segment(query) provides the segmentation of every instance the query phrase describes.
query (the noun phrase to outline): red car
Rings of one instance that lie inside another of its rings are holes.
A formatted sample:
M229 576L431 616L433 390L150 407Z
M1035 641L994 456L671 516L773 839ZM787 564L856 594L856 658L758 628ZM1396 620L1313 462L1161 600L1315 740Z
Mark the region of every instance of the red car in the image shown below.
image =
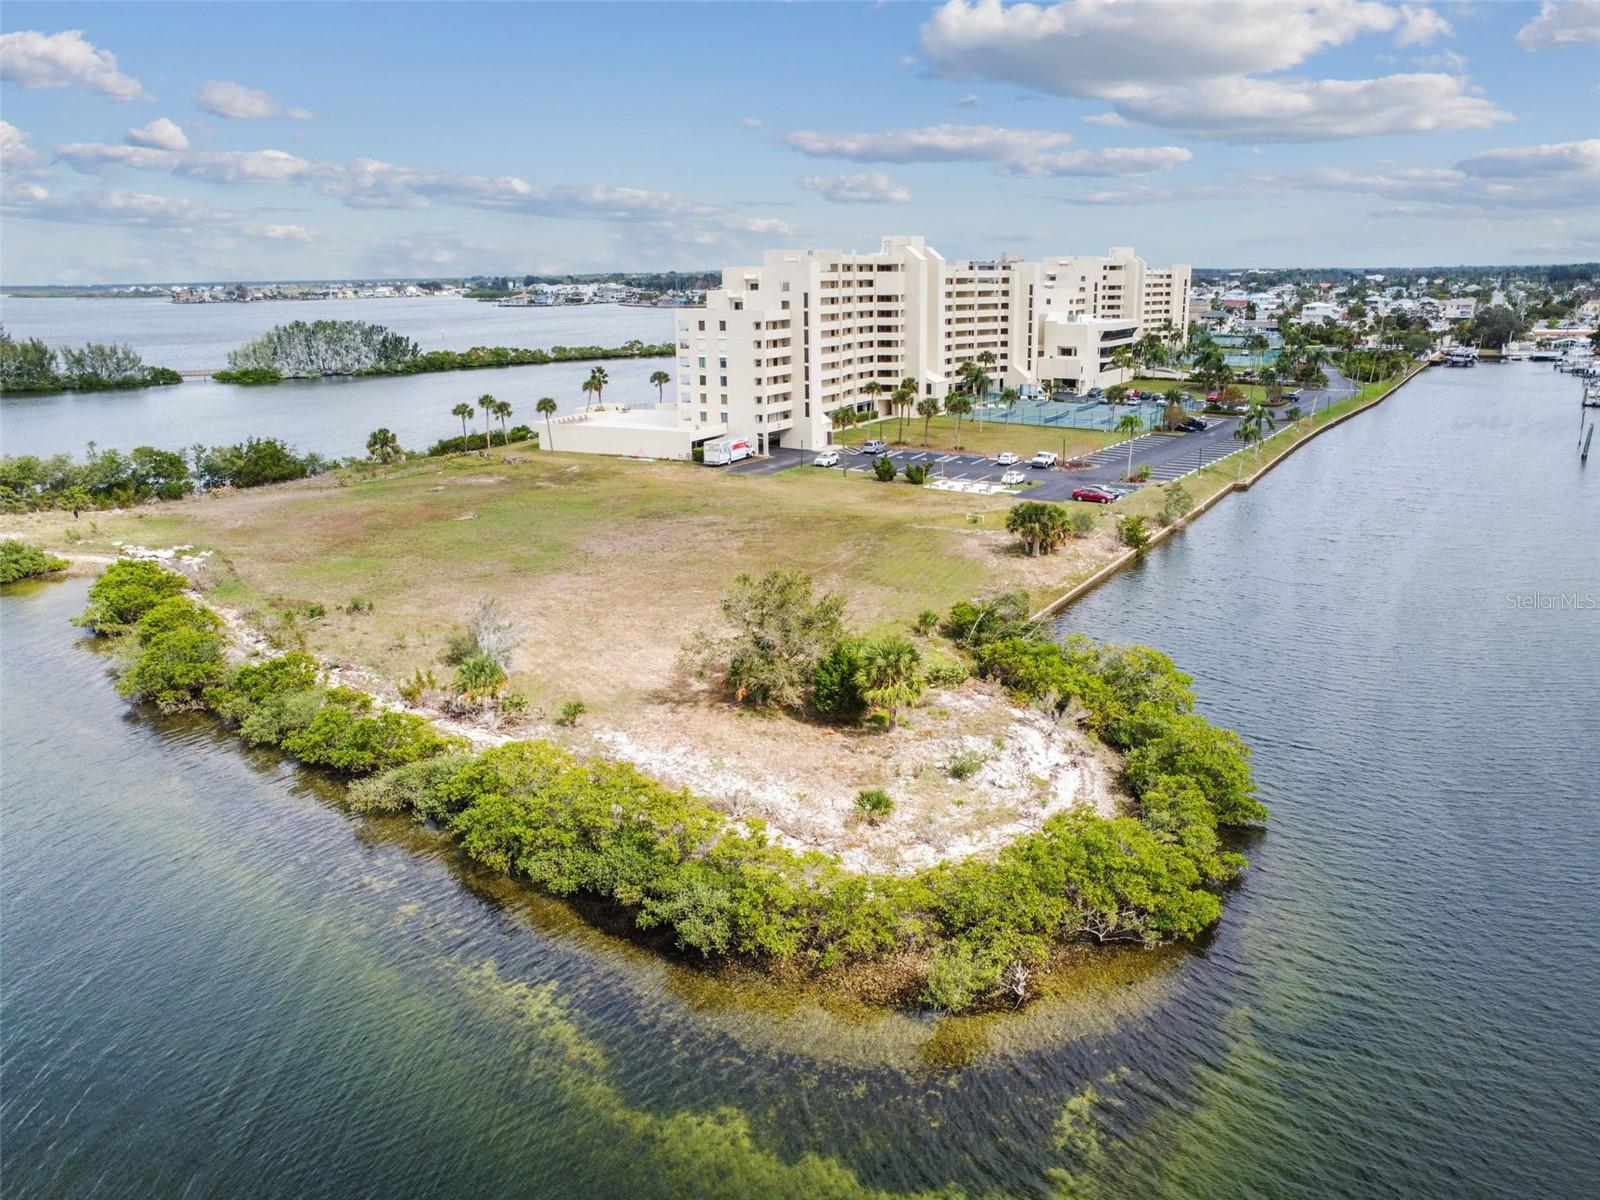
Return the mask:
M1107 489L1092 485L1076 488L1071 494L1071 498L1075 501L1079 501L1099 503L1112 503L1118 499L1118 495Z

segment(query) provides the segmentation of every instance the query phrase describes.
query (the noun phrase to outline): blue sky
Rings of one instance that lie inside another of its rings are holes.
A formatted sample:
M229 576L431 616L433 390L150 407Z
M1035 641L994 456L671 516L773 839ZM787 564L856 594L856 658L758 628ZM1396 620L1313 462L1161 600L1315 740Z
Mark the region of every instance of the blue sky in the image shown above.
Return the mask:
M868 249L882 232L920 232L947 255L1078 253L1131 244L1152 261L1241 266L1542 262L1600 258L1600 0L1435 4L1356 0L1083 0L1041 5L954 0L947 4L7 4L0 16L0 146L5 163L0 275L7 283L287 278L723 266L782 244Z

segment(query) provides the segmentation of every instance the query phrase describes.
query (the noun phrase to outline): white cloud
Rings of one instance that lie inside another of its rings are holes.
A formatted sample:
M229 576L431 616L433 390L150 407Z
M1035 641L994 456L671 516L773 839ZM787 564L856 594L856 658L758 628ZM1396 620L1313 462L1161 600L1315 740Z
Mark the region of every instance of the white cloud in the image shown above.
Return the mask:
M245 235L276 241L310 242L317 239L318 235L312 230L304 226L293 224L251 224L240 227Z
M84 40L82 31L70 30L49 35L36 31L21 31L0 35L0 79L17 83L26 88L78 87L120 101L150 99L139 82L119 71L115 55Z
M192 199L118 190L56 193L40 185L30 184L7 189L3 199L6 215L73 224L102 224L143 228L186 229L231 224L240 219L240 214L217 209Z
M1416 66L1430 70L1441 70L1456 74L1464 73L1468 64L1467 58L1459 53L1446 49L1430 55L1418 57L1413 60Z
M38 160L38 154L26 144L26 136L20 129L6 121L0 119L0 166L9 171L13 171L33 166Z
M1032 129L1014 129L996 126L946 123L918 129L904 129L881 132L823 132L800 129L783 135L783 142L809 156L839 158L863 162L896 162L1007 161L1065 145L1073 139L1070 133Z
M1402 3L1400 10L1400 22L1393 39L1397 46L1427 45L1441 37L1450 36L1455 32L1449 21L1428 7Z
M1471 94L1465 80L1449 74L1398 74L1374 79L1348 80L1282 81L1238 77L1198 95L1189 89L1141 86L1124 88L1116 100L1119 111L1139 122L1207 138L1249 142L1307 142L1471 128L1487 128L1513 118L1488 101Z
M749 128L758 128L763 127L766 123L763 119L751 116L746 116L741 118L741 124Z
M1516 35L1517 44L1527 50L1559 46L1595 44L1600 43L1600 0L1544 0L1537 16Z
M955 106L961 108L971 108L979 106L982 102L981 98L978 94L969 92L963 95L954 102Z
M306 187L357 209L422 209L437 202L531 216L582 218L642 226L652 223L678 223L682 235L703 234L710 244L734 244L739 236L787 235L793 227L774 219L741 216L722 206L674 193L596 183L536 186L514 175L488 176L414 168L370 158L353 159L343 163L310 161L279 150L237 151L176 150L102 143L68 143L54 147L57 157L84 173L107 174L126 169L153 171L216 183L289 184Z
M1139 184L1123 187L1071 193L1051 197L1059 202L1071 205L1113 207L1162 204L1181 201L1185 202L1245 195L1249 189L1236 186L1204 186L1177 188L1156 187Z
M165 117L158 117L144 126L130 129L126 132L125 139L130 145L175 151L186 149L189 144L187 136L177 124Z
M884 171L832 176L809 176L799 180L799 186L818 193L831 202L839 204L872 203L910 203L911 196L907 187L894 183Z
M247 87L236 82L212 80L205 83L197 97L197 104L206 111L221 117L235 119L287 118L302 120L310 119L314 115L306 108L288 107L264 91Z
M465 241L448 233L419 233L410 236L378 240L369 247L365 256L365 270L379 276L418 276L464 274L486 269L502 256L486 247Z
M1035 155L1010 163L1005 168L1009 174L1034 177L1051 176L1135 176L1166 170L1192 159L1192 151L1175 145L1137 148L1111 148L1095 151L1083 150L1065 151Z
M1400 45L1422 45L1450 32L1449 22L1424 5L1393 6L1369 0L1275 0L1268 10L1254 0L1194 0L1181 4L1149 0L1080 0L1045 6L1027 3L1004 6L997 0L949 0L921 29L921 47L935 73L949 78L983 78L1020 85L1051 94L1108 100L1123 118L1204 137L1259 142L1312 141L1490 126L1511 117L1451 76L1419 74L1357 80L1258 78L1263 74L1289 70L1320 51L1347 44L1362 34L1387 33Z
M1362 32L1392 32L1401 21L1399 10L1367 0L1275 0L1268 19L1262 5L1251 0L1193 0L1180 4L1154 0L1083 0L1077 3L1003 5L997 0L949 0L921 29L921 49L940 76L989 78L1068 96L1097 96L1105 86L1137 81L1154 83L1210 78L1287 69L1319 51L1348 42Z
M1408 168L1372 171L1337 166L1257 176L1260 182L1306 189L1351 192L1388 199L1396 202L1383 215L1410 216L1464 215L1468 213L1591 208L1600 192L1600 138L1581 141L1498 148L1470 156L1447 168Z
M304 177L312 172L313 164L289 153L277 150L229 151L168 150L150 146L131 146L100 143L68 143L55 146L56 156L84 173L104 173L121 168L161 171L186 177L222 183L286 182Z
M1102 113L1086 115L1081 120L1086 124L1113 127L1122 127L1130 124L1127 118L1114 110Z

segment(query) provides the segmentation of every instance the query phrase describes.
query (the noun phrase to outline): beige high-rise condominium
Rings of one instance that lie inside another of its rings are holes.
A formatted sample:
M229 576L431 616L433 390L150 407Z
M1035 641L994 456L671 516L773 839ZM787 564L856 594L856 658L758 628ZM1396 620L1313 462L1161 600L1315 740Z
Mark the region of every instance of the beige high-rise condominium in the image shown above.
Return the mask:
M850 254L828 250L779 250L766 253L760 266L728 268L702 308L681 310L677 317L677 399L681 423L749 440L759 454L777 446L813 449L829 443L834 411L850 407L865 415L890 412L890 394L904 379L914 380L917 396L943 398L960 385L962 366L992 354L987 370L996 387L1016 387L1028 394L1086 390L1122 381L1127 374L1113 365L1113 354L1148 331L1178 341L1187 333L1190 267L1150 268L1128 248L1113 248L1106 256L1062 256L1029 263L1012 254L988 261L947 261L918 236L886 236L876 253Z

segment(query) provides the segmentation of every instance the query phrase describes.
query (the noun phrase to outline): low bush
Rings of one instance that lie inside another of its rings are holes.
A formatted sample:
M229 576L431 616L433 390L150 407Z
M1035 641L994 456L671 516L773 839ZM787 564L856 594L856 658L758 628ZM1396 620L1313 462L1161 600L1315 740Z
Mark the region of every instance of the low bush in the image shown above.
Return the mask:
M813 671L811 685L811 704L817 714L828 720L855 723L865 715L868 705L862 694L858 679L865 641L858 638L845 638L818 662Z
M929 687L947 688L958 686L968 678L970 673L965 664L958 661L941 661L930 664L925 673L925 680Z
M988 756L973 750L963 750L954 755L946 765L946 774L952 779L963 781L978 773L988 761Z
M139 619L130 635L136 650L129 667L118 680L117 689L124 696L154 704L165 713L203 707L207 694L226 683L228 675L220 618L183 596L173 595L149 607Z
M875 478L882 482L890 482L895 478L898 472L898 468L892 459L885 455L874 459L872 468Z
M560 708L557 719L558 724L569 727L575 727L582 716L587 710L586 704L581 700L574 699L563 703Z
M1150 546L1151 536L1146 526L1145 516L1139 515L1127 515L1118 518L1116 527L1119 540L1126 546L1141 553Z
M89 589L88 606L74 621L98 634L109 635L122 632L134 625L147 611L162 601L187 589L185 579L149 561L119 560L108 567Z
M69 561L49 555L35 547L14 539L0 540L0 584L12 583L25 579L45 576L65 570L69 565Z
M909 484L920 486L925 484L930 474L930 467L926 464L914 463L907 465L904 469L904 477Z
M861 790L856 798L856 808L861 817L869 824L876 825L889 816L893 809L893 800L884 789L873 788Z

